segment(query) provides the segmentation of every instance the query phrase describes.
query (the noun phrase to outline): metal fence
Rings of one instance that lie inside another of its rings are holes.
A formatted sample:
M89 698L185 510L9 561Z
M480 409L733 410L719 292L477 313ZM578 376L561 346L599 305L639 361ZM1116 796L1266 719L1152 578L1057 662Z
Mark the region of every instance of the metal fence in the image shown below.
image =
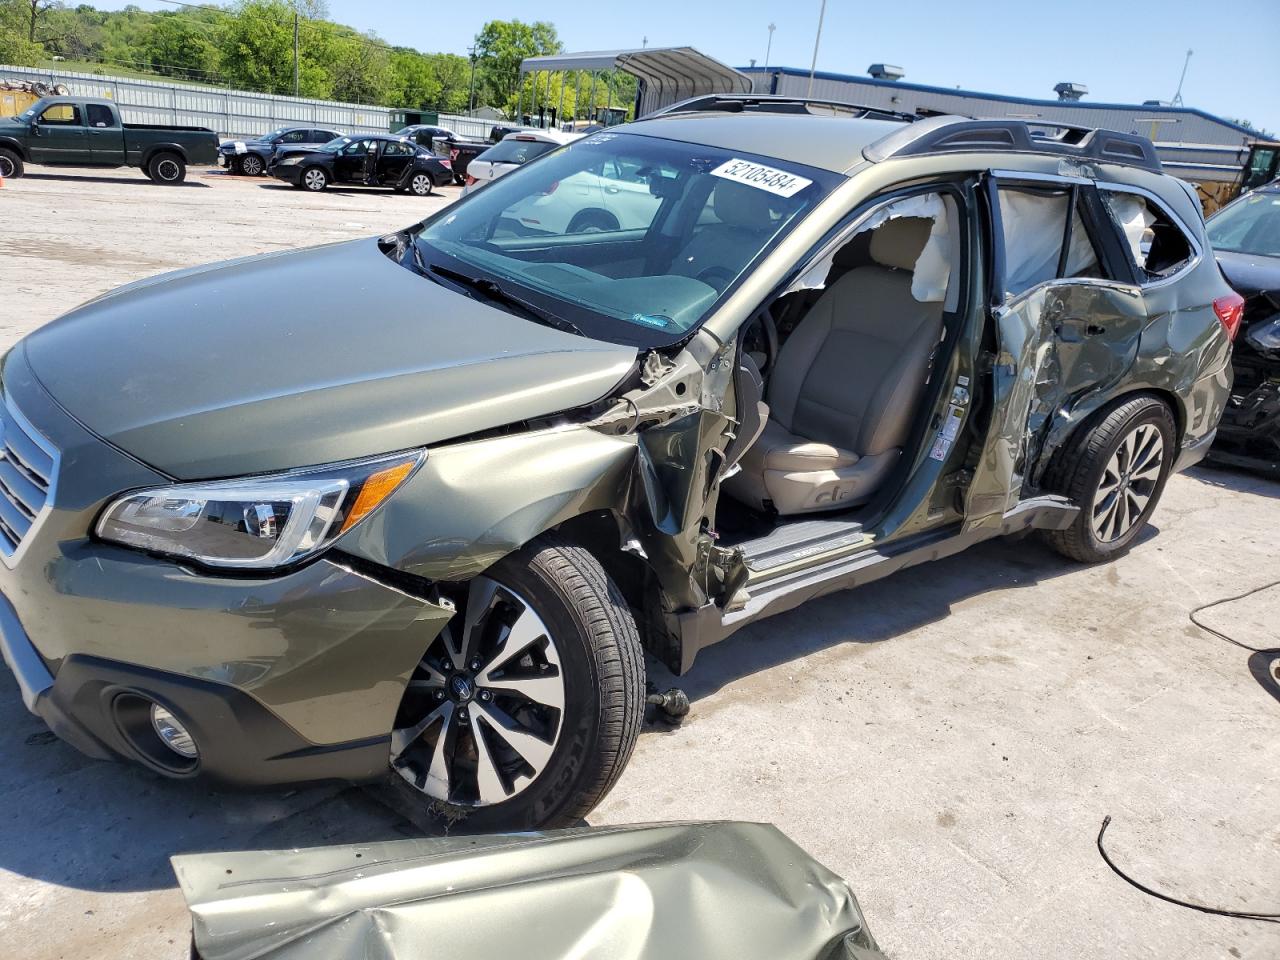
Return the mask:
M213 129L223 138L247 138L261 135L279 126L306 125L335 129L343 133L387 133L398 125L394 108L256 93L225 88L4 65L0 63L0 78L65 84L75 96L108 98L116 102L125 122L200 126ZM438 122L465 137L487 137L494 121L441 113Z

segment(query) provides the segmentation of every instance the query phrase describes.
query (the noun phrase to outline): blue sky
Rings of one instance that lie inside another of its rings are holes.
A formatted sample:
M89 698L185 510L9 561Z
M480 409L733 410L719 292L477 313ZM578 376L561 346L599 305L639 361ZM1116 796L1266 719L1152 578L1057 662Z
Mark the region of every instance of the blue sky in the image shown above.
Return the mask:
M1068 79L1088 85L1090 101L1125 102L1172 98L1187 48L1195 50L1182 93L1185 104L1280 132L1280 0L1234 0L1219 6L1199 0L1075 0L1069 3L1016 0L899 0L891 3L844 0L828 0L818 64L820 70L861 74L870 63L882 61L902 66L911 82L1052 99L1054 83ZM424 51L464 52L485 19L516 19L553 21L567 50L597 50L649 45L689 45L735 66L764 61L770 21L776 24L770 63L808 69L821 0L690 2L686 0L560 0L427 3L422 0L329 0L332 19ZM133 0L147 9L178 9L156 0ZM122 8L122 0L94 3L103 8Z

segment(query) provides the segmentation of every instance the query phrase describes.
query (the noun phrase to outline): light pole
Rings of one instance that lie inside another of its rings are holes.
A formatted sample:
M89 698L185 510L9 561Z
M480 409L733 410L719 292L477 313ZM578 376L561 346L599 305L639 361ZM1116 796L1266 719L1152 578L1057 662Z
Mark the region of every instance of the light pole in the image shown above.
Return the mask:
M1185 58L1177 89L1171 103L1175 106L1183 106L1182 91L1183 83L1184 83L1190 59L1194 51L1188 48Z
M820 11L820 16L816 34L810 71L807 95L808 97L812 96L814 77L823 23L825 12L826 0L822 0Z
M771 48L773 34L776 29L776 25L772 22L768 24L768 40L766 52L766 56L764 59L764 70L767 72L770 60Z
M474 96L475 80L475 70L477 58L474 44L468 48L470 63L469 97L468 101L469 105L468 114L473 117L475 108Z

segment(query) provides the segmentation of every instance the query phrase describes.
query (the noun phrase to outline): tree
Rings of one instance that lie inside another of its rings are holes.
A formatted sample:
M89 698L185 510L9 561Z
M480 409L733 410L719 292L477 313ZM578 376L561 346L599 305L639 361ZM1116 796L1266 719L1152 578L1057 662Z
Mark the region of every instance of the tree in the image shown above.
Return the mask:
M36 66L44 53L42 45L28 40L27 5L26 0L4 0L0 5L0 62L23 66Z
M37 30L41 19L46 12L61 5L54 0L23 0L27 13L27 39L29 43L42 43L49 38L37 39Z
M142 46L142 52L153 70L162 75L204 79L217 70L218 53L205 24L185 18L181 15L165 13L155 17L151 22Z
M563 49L553 24L541 21L530 24L517 20L505 21L494 20L485 24L476 39L477 73L478 88L482 93L481 99L508 112L514 111L521 82L520 64L527 57L560 53Z

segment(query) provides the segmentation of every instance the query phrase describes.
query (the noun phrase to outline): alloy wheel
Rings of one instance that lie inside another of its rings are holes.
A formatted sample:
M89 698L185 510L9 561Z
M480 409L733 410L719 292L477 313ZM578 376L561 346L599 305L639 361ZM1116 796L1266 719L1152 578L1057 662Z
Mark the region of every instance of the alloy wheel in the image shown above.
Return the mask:
M241 169L244 174L250 176L256 176L262 173L263 165L262 160L254 155L250 154L241 160Z
M327 179L323 172L317 169L313 169L307 171L304 175L304 183L307 189L315 191L323 190L327 183Z
M9 157L0 154L0 179L9 179L14 177L15 169L15 165Z
M461 806L488 806L508 800L528 787L546 769L558 742L565 705L565 688L559 653L546 625L528 601L491 578L480 575L470 583L464 615L454 617L424 655L409 682L391 739L391 766L411 785L434 800Z
M172 182L177 180L181 174L181 169L179 164L173 159L166 158L160 160L155 166L155 173L157 178L165 182Z
M1161 476L1165 456L1164 441L1160 430L1150 422L1137 426L1122 439L1104 469L1093 499L1092 530L1098 541L1104 543L1114 542L1129 533L1144 517Z
M411 188L414 193L419 196L425 196L430 194L431 190L431 182L428 175L420 173L414 176L411 181Z

